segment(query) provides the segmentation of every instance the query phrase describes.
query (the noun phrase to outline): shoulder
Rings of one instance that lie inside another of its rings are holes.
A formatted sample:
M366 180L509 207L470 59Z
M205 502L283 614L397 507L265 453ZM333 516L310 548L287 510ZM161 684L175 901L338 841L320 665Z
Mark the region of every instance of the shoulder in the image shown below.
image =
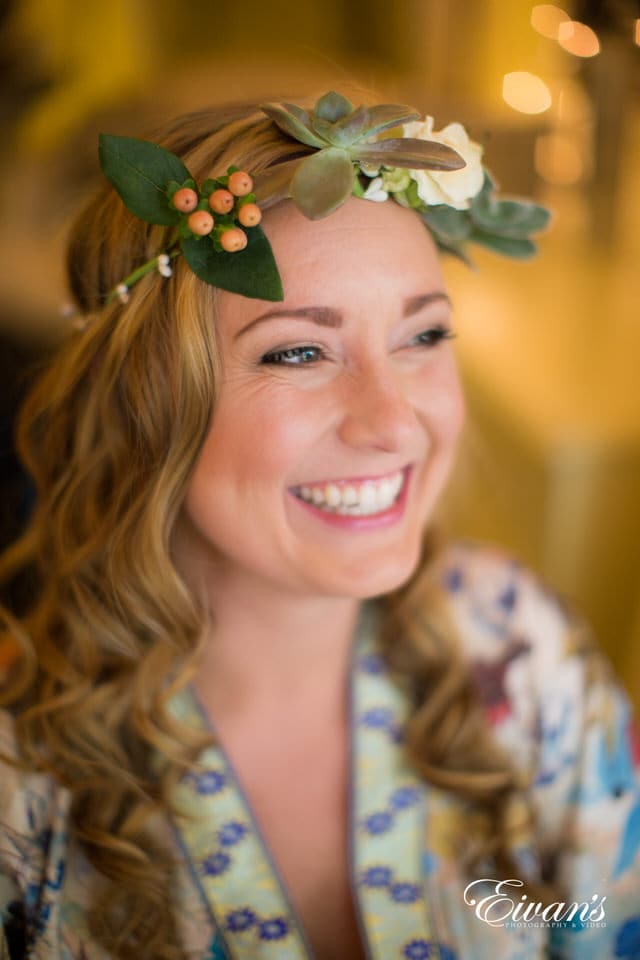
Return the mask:
M565 891L563 899L567 905L607 901L607 923L581 924L581 949L585 956L632 956L625 948L637 936L640 887L640 750L628 697L592 636L588 626L571 604L508 553L496 548L465 542L452 544L443 551L434 568L447 620L467 662L496 738L524 776L535 821L536 856L542 859L548 876ZM578 955L574 931L561 931L563 957Z
M65 835L68 810L68 791L58 785L54 779L46 774L26 770L20 765L15 733L15 720L10 712L0 709L0 914L11 900L17 898L21 900L42 884L44 876L51 868L55 850L60 844L60 838Z
M15 727L15 719L11 712L0 708L0 767L2 774L0 781L0 825L4 826L9 822L18 824L23 820L25 807L29 807L29 800L41 807L61 806L65 803L67 791L58 784L55 779L47 774L26 769L21 762Z
M443 551L437 563L437 575L447 611L457 633L464 655L473 662L503 663L505 667L517 661L525 661L532 683L540 687L548 684L552 671L561 665L568 666L583 659L582 655L593 649L586 624L567 600L553 590L539 577L506 551L496 547L465 541L452 543Z
M586 727L615 712L628 717L628 704L608 662L598 648L586 624L571 605L511 555L499 549L465 542L452 544L442 553L437 571L448 616L474 678L477 691L486 708L488 719L501 739L519 761L528 766L544 763L547 750L577 760L584 743Z
M444 550L437 573L449 614L494 732L518 765L526 770L541 801L543 820L554 817L554 806L598 810L600 802L608 797L623 807L638 788L640 753L629 699L586 624L571 605L516 560L500 550L468 543L454 544Z

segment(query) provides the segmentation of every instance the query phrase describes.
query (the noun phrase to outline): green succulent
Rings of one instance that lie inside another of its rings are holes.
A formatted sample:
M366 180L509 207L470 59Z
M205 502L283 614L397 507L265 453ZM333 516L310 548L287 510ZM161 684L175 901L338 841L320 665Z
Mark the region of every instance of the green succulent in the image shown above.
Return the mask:
M437 142L405 137L384 139L370 143L370 138L421 116L410 107L396 104L354 107L348 99L333 91L321 96L310 113L291 103L268 103L260 107L284 133L315 150L311 155L289 162L286 178L278 178L277 169L256 178L256 195L290 197L305 216L313 220L323 218L338 209L352 193L358 164L389 165L398 168L444 170L456 170L465 166L465 161L453 148Z

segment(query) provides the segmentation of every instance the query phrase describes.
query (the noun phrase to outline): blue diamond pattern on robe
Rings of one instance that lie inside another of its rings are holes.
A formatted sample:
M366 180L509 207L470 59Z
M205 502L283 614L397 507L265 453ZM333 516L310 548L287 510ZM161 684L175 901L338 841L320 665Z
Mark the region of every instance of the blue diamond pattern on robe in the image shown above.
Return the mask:
M230 932L242 932L252 927L256 921L256 916L253 910L249 908L231 911L227 916L225 926Z
M228 868L231 862L231 858L226 853L217 852L208 857L203 863L203 874L211 876L216 876L225 872Z
M216 793L223 789L226 784L226 779L223 773L215 770L210 770L196 776L196 789L198 793L203 795Z
M259 935L261 939L268 940L275 940L284 938L288 934L289 928L287 920L283 916L270 919L259 922Z

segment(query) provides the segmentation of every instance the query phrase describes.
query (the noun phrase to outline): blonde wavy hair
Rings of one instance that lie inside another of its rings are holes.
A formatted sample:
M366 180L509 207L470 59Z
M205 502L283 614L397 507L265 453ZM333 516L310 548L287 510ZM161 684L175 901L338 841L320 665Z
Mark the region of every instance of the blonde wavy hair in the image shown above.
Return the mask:
M5 609L5 632L19 650L1 699L14 712L21 760L29 768L48 772L72 793L71 824L90 861L104 879L89 916L92 935L119 960L175 960L184 956L171 907L174 863L154 838L153 820L172 813L170 796L175 779L193 765L205 742L170 716L167 705L172 695L190 681L200 649L205 612L176 570L172 558L172 536L193 467L205 438L221 378L215 332L216 290L198 280L179 257L172 281L149 274L132 289L130 303L105 306L106 294L127 274L162 250L166 233L131 216L110 186L103 187L78 218L69 243L68 270L71 288L81 310L92 319L84 330L70 334L32 388L20 413L17 435L19 454L35 484L38 499L27 529L0 560L2 581L27 572L33 587L31 602L20 614ZM380 599L385 648L390 666L407 685L415 703L407 734L408 756L423 779L460 797L477 819L473 848L460 851L469 866L490 854L506 873L513 871L510 848L523 823L508 814L519 791L518 777L492 737L434 581L435 539L427 534L420 568L402 588ZM231 164L256 172L307 152L307 148L285 137L255 104L238 104L184 116L152 138L181 157L198 181L222 172Z

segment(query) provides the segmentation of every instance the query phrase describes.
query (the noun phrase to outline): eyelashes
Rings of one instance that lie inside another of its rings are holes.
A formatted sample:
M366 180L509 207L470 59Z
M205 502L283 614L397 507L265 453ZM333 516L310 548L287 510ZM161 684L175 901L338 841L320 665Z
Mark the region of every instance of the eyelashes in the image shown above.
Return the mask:
M312 365L327 357L322 347L311 344L306 344L269 352L262 356L259 361L261 365L304 366ZM419 333L409 342L408 346L414 346L420 349L432 349L442 341L455 338L456 334L449 328L442 325L436 325Z
M295 366L308 365L324 357L324 353L321 347L311 345L297 346L265 354L260 361L261 364L283 365ZM314 355L319 353L322 357L318 357Z
M457 336L451 329L442 325L438 325L421 332L413 340L418 341L418 345L429 347L435 346L443 340L453 339ZM420 339L424 337L426 339Z

